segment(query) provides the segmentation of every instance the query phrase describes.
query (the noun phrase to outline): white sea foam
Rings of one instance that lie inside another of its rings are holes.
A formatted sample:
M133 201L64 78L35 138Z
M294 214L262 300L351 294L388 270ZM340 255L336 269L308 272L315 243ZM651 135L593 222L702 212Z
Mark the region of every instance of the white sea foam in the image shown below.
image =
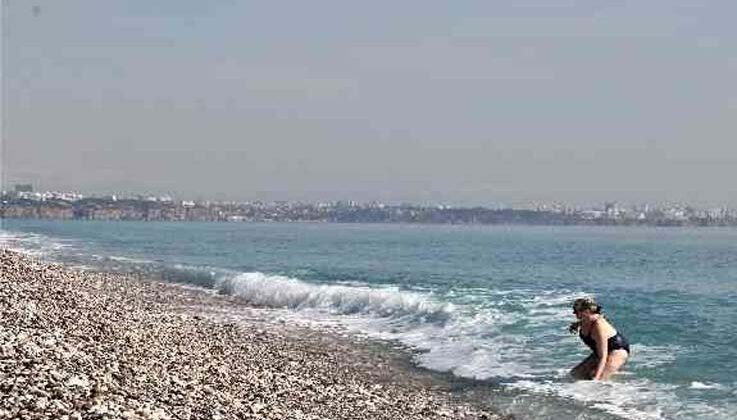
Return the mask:
M698 381L692 381L690 387L691 389L704 390L715 390L724 389L724 386L720 384L714 383L706 383Z
M675 412L681 407L681 403L673 392L675 387L656 383L641 379L626 382L608 381L609 382L591 381L563 382L518 381L507 386L513 388L566 398L570 398L611 414L626 419L648 419L657 420L670 418L666 411Z
M529 296L523 292L499 294L494 298L500 300L481 309L476 305L455 305L444 323L408 323L387 314L381 311L366 310L368 299L364 297L359 305L352 300L344 301L346 295L379 294L382 302L435 302L426 295L382 289L370 291L364 287L353 288L349 291L299 282L293 279L280 278L260 302L274 306L296 308L292 313L303 321L308 316L316 323L326 325L326 317L314 309L327 308L334 314L360 315L340 318L338 322L352 330L380 339L395 340L420 351L415 357L418 365L435 371L450 372L457 376L481 380L493 379L513 389L572 400L617 417L653 420L677 417L682 418L678 413L691 412L694 418L702 418L708 407L698 409L676 395L677 386L659 383L636 377L627 369L613 382L574 382L568 379L568 368L580 360L581 346L576 337L551 330L551 325L565 325L570 319L569 301L581 294L568 291L550 292ZM673 346L661 347L634 344L636 364L640 366L662 366L672 362L679 349ZM538 330L541 335L547 334L543 346L529 329ZM247 283L251 288L264 286L251 278ZM258 295L252 289L246 295ZM403 308L416 306L403 303ZM269 280L256 276L261 282ZM397 295L388 298L387 293Z
M545 348L533 342L530 335L509 330L520 325L533 326L538 328L559 322L550 318L552 313L558 318L568 309L563 308L532 314L524 311L503 309L492 304L484 308L462 304L453 306L442 323L407 323L395 318L375 317L343 317L342 322L352 330L368 334L374 338L399 341L421 352L415 357L418 364L431 370L451 372L458 376L476 379L494 379L529 378L546 375L560 367L559 363L545 354L536 354L537 350L547 352ZM296 299L291 292L279 300L280 306L301 306L301 301L322 302L333 293L322 291L320 298L309 295L304 291L300 291ZM430 297L404 292L393 291L391 301L425 301ZM544 299L531 299L523 305L532 308L548 305ZM569 302L570 293L550 295L560 302ZM307 307L312 308L323 306L334 307L334 304L310 303ZM567 341L570 347L575 341L564 335L560 339ZM510 295L504 297L509 303L518 299ZM320 318L318 313L308 312L316 320ZM315 292L310 286L307 291ZM382 289L382 295L388 292ZM342 311L349 313L358 311Z
M39 234L7 231L0 231L0 248L7 249L27 255L35 257L42 257L56 254L65 249L71 247L68 241L64 241Z
M243 273L233 277L226 276L217 281L216 288L224 293L238 296L255 305L278 308L288 308L296 310L311 309L322 309L330 313L344 315L361 314L392 318L408 316L417 317L419 321L445 320L453 310L453 305L436 302L426 296L410 292L401 292L397 289L379 289L366 287L334 285L318 285L283 276L269 275L258 272L252 273Z
M125 263L142 264L148 264L153 262L153 261L145 259L111 255L111 256L102 257L103 259L107 259L113 261Z
M18 234L13 232L4 231L0 230L0 248L27 254L31 251L20 246L20 243L25 235Z

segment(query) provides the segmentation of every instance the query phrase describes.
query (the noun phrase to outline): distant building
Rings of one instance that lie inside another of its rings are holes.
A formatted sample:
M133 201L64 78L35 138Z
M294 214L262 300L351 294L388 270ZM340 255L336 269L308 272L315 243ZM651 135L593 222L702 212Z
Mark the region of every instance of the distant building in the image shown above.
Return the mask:
M13 190L17 193L32 193L33 191L33 186L30 184L16 184Z
M598 210L584 210L580 212L582 219L587 220L601 219L605 213L605 212Z
M620 210L618 207L616 202L606 202L604 208L604 212L608 218L619 218L620 214Z

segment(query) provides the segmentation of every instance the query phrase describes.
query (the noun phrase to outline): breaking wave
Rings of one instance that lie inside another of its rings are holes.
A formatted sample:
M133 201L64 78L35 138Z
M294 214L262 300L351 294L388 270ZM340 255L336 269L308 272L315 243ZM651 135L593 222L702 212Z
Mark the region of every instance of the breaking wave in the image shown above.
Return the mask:
M324 310L336 315L366 315L385 318L409 318L420 322L443 323L449 319L454 309L453 304L436 302L426 296L393 288L389 289L381 289L358 286L330 285L313 284L297 279L284 276L270 275L258 272L244 273L231 277L222 277L216 283L215 288L221 293L240 297L253 305L276 308L286 308L294 310Z

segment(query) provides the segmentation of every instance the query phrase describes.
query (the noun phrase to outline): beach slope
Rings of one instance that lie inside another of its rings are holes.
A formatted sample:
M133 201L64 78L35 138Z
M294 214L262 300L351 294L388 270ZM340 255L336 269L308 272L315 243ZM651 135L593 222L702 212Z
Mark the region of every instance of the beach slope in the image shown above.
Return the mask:
M476 406L454 400L448 392L393 362L392 358L359 345L355 341L254 316L213 316L217 314L243 313L243 305L226 297L165 283L112 274L81 272L58 265L43 263L14 252L0 250L0 418L109 419L445 419L494 419L501 418Z

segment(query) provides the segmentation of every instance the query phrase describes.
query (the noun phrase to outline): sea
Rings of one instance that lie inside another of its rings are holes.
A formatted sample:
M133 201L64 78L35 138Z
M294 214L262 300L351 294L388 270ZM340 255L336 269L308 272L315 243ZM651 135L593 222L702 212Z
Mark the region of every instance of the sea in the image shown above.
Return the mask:
M0 230L0 246L84 269L134 273L239 297L245 304L256 305L295 322L317 327L329 325L354 334L397 344L398 351L409 352L414 367L450 376L485 392L480 395L503 412L515 414L519 419L737 419L737 229L673 227L512 226L289 223L215 223L4 220ZM590 352L566 327L575 319L570 304L580 296L594 296L602 306L607 319L632 342L632 355L621 373L610 381L573 381L567 371Z

